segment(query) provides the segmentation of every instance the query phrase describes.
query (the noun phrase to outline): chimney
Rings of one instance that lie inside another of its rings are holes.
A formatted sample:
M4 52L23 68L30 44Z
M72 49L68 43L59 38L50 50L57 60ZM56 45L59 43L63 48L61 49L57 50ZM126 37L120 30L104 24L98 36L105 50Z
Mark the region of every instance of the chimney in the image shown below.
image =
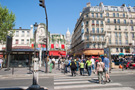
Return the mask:
M90 1L89 4L88 2L86 6L89 7L91 6Z
M121 5L124 7L127 5L123 4Z
M80 12L80 17L82 14L82 12Z
M22 29L22 27L19 27L19 29Z

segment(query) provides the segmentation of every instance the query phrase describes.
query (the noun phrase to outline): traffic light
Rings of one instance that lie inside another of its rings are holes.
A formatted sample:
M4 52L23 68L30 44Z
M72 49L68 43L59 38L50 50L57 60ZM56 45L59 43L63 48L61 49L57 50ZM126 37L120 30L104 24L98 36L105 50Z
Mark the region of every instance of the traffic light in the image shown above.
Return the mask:
M44 8L45 7L44 2L44 0L39 0L40 4L38 5Z

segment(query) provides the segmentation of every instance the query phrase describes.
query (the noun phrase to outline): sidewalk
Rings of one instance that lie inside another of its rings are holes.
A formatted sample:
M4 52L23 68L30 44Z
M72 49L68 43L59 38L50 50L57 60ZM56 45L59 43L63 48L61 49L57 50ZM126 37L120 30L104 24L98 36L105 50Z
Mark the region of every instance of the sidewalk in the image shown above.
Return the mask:
M9 71L5 71L6 68L1 69L0 72L0 77L24 77L31 76L34 74L29 74L29 68L28 67L26 68L14 68L14 74L12 74L12 67ZM57 70L57 66L56 65L55 69L52 70L52 73L45 73L45 67L41 66L43 67L40 67L38 73L40 74L38 75L42 77L45 76L53 76L59 74L64 74L60 72L62 71ZM121 73L135 73L135 69L130 69L122 71L122 70L118 68L119 69L112 69L111 71L112 75L114 72L114 74Z

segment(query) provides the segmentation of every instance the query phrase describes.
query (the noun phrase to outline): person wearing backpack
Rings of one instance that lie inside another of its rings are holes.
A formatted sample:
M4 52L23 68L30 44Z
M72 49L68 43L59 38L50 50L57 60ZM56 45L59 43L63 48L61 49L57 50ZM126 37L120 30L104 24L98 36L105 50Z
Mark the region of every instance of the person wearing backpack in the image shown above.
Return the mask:
M76 63L73 59L70 64L71 72L72 76L76 76L76 73L75 73L77 66L76 67Z
M98 76L99 84L101 84L103 80L103 75L104 63L103 63L101 58L99 58L99 62L97 64L97 72Z

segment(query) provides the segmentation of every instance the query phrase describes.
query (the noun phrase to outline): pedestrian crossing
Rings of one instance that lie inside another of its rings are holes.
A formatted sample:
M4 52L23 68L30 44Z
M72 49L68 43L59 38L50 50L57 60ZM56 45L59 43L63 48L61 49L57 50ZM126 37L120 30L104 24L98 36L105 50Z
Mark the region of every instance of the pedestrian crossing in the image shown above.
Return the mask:
M54 76L54 90L68 90L66 89L75 90L117 90L115 89L120 90L135 90L129 87L123 87L122 84L115 82L108 83L104 84L98 84L98 80L97 76L91 76L93 77L89 76L79 76L73 77L69 75L58 75Z

